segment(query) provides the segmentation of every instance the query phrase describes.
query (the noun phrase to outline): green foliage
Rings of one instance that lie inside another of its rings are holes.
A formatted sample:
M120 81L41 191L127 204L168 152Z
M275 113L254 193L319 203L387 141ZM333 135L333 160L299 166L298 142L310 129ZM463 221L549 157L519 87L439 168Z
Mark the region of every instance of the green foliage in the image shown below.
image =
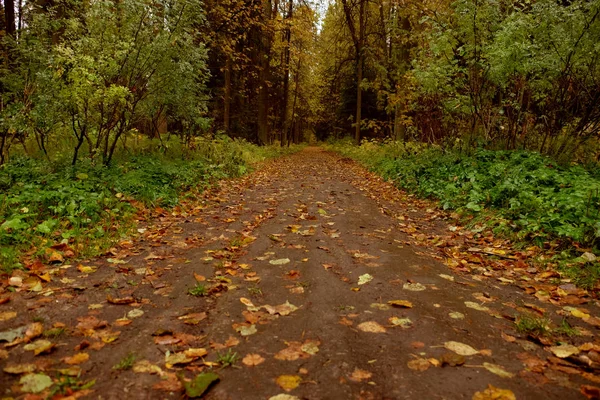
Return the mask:
M227 367L232 366L237 362L238 358L237 352L233 352L230 348L226 353L221 353L217 352L217 360L216 360L221 366L223 368Z
M534 240L540 245L549 240L559 238L600 249L600 175L589 172L579 166L562 166L537 153L522 151L505 151L477 150L471 155L462 155L454 151L443 152L439 147L391 142L383 144L366 143L359 147L354 147L341 143L332 147L344 154L359 160L386 178L393 180L399 187L426 197L438 199L442 207L476 215L487 209L494 210L494 217L486 223L506 233L510 232L522 239Z
M194 151L165 141L168 148L164 153L157 153L151 145L136 150L135 154L117 154L115 163L109 167L93 164L88 159L74 167L65 162L55 163L29 158L16 158L0 167L0 266L9 269L20 267L19 258L21 250L36 246L36 254L43 255L44 249L61 241L70 245L81 256L91 256L99 253L127 233L131 225L131 219L136 211L135 201L148 206L175 206L185 193L202 190L218 179L239 176L251 170L254 164L264 159L299 150L298 146L283 148L273 146L259 148L246 142L223 137L215 139L196 138Z
M518 332L524 334L535 336L545 336L551 333L550 325L550 321L546 318L531 314L524 314L517 317L515 321L515 326Z
M135 363L136 357L134 353L129 353L118 363L111 368L115 370L123 371L131 369Z
M193 295L191 296L201 297L207 295L207 289L205 285L198 283L192 288L188 289L188 294Z

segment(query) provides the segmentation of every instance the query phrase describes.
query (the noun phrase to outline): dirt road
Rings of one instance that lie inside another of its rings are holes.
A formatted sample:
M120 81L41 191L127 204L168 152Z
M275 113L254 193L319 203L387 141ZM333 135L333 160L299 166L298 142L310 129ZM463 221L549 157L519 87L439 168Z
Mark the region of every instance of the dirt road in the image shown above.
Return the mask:
M568 399L597 398L598 375L597 306L589 294L527 263L528 250L515 251L505 241L467 231L429 204L402 193L349 160L316 148L309 148L298 154L267 163L262 169L242 179L226 182L173 212L154 210L159 216L140 228L138 239L124 241L104 258L70 266L54 265L42 291L12 293L10 301L0 306L0 313L17 312L16 317L0 322L0 333L25 325L36 331L41 323L46 335L33 334L5 349L1 365L0 386L5 396L18 398L24 373L50 376L54 385L42 390L42 397L53 391L104 399L158 399L183 397L182 380L213 370L220 378L204 396L209 399ZM42 341L39 356L24 344ZM543 334L523 328L537 323ZM88 388L83 385L95 378L95 384ZM24 372L16 367L30 365Z

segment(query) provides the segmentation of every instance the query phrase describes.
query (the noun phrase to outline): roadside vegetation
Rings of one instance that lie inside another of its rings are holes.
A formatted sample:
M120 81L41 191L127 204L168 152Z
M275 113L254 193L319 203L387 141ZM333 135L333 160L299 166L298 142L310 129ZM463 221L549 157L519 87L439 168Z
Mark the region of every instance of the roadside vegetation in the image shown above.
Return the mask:
M470 222L471 226L481 226L508 237L525 246L532 244L551 251L562 269L582 286L593 287L600 277L600 265L595 257L600 254L600 173L597 168L588 170L579 165L562 165L538 153L523 151L498 151L479 149L467 154L418 143L405 143L390 141L366 141L358 147L348 140L334 142L328 146L346 156L357 160L385 178L391 180L400 188L420 196L437 200L441 208L455 211Z
M195 138L193 149L173 143L171 148L155 149L150 141L134 150L119 152L110 166L95 163L88 159L82 160L74 167L68 160L51 162L41 158L18 156L0 167L0 263L4 271L23 267L37 259L48 262L58 262L62 259L52 259L60 254L72 257L87 257L99 254L130 233L136 214L147 208L173 208L185 197L193 197L219 179L237 177L251 170L253 165L265 159L295 151L299 147L257 146L244 141L222 137L213 139ZM57 248L62 249L61 253L55 252Z

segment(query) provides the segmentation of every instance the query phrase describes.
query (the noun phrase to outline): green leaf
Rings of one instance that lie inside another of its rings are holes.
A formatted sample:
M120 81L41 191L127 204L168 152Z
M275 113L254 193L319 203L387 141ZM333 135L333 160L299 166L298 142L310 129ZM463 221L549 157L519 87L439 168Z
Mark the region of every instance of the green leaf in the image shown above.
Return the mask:
M18 216L11 219L6 220L1 226L0 224L0 229L6 230L10 229L15 230L20 230L28 227L28 224L23 222L21 219L22 218Z
M204 393L212 384L220 379L218 375L211 372L203 373L198 375L190 382L183 382L187 396L191 398L197 398L201 397Z

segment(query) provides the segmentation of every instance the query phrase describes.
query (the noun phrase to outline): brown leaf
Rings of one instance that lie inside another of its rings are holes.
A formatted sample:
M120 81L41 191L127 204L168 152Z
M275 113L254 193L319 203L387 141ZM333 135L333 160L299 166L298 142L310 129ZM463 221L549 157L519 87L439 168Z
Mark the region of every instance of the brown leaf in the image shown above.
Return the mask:
M349 379L356 382L361 382L362 380L366 380L371 378L372 377L372 373L368 371L357 368L355 368L355 369L352 373Z
M134 303L135 299L131 296L127 296L120 298L114 298L112 295L108 294L107 297L107 301L112 304L120 305L124 305Z
M255 366L260 364L264 362L265 360L261 355L257 354L248 354L242 359L242 363L246 365L247 366Z
M361 323L357 327L358 329L364 332L375 333L385 333L386 329L375 321L369 321Z
M413 370L422 372L427 370L431 366L430 362L426 359L421 358L417 358L408 362L407 365L409 368Z

